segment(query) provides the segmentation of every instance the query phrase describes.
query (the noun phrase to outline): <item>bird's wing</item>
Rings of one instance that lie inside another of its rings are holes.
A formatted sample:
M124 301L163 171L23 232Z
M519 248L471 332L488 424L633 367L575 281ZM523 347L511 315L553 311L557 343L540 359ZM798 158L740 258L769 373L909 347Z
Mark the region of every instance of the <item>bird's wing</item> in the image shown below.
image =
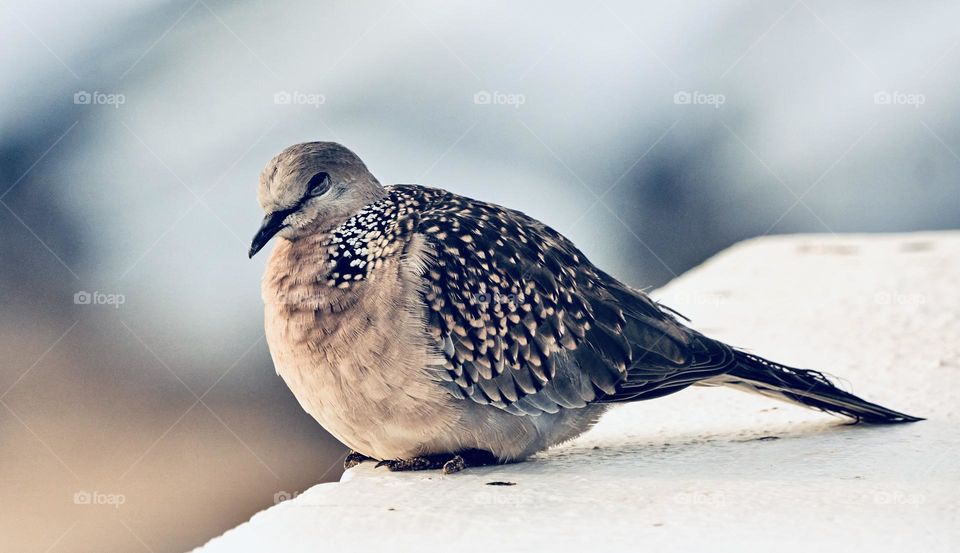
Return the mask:
M414 231L424 236L433 251L424 272L423 298L427 309L427 328L446 358L443 366L434 368L438 380L454 396L500 407L516 414L535 414L585 406L589 402L627 401L666 394L723 371L733 358L729 348L687 329L640 291L633 290L595 268L571 242L545 225L521 213L435 189L403 185L393 191L414 197L418 206Z

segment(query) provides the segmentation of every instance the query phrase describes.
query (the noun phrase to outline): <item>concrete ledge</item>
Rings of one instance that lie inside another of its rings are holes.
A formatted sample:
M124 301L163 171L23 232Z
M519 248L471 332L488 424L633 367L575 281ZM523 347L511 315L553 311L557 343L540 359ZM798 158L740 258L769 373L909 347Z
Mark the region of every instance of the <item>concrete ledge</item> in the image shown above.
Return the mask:
M587 435L521 464L473 470L445 477L437 473L392 474L365 464L347 472L340 483L322 484L269 509L197 550L201 552L426 550L472 551L617 550L680 551L807 550L960 551L960 427L957 422L960 340L960 232L894 235L786 236L751 240L733 247L686 274L654 295L694 320L692 325L708 334L791 365L814 368L842 377L850 390L869 399L930 420L897 427L848 426L827 415L726 389L694 388L669 397L617 408Z

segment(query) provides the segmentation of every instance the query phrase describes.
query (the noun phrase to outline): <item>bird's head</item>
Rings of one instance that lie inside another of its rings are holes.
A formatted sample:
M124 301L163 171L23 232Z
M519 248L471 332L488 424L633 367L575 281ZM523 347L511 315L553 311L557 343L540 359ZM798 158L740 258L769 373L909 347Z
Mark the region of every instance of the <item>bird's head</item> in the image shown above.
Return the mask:
M251 244L248 256L253 257L274 235L291 240L317 232L327 231L337 226L366 205L382 197L385 191L359 158L353 152L339 144L331 142L310 142L289 146L271 160L261 173L258 191L258 200L266 215Z

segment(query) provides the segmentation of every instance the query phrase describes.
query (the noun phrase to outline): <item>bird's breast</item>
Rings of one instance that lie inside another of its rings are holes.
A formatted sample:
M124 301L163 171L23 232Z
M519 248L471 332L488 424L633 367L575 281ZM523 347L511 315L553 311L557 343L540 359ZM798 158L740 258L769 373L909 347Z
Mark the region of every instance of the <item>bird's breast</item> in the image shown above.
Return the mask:
M448 395L429 377L426 367L440 362L428 346L418 296L400 258L386 263L366 279L343 287L327 285L324 260L313 257L322 246L301 241L280 241L271 257L263 283L266 335L275 366L305 410L340 440L357 451L380 458L398 458L418 453L436 434L448 432L457 417Z

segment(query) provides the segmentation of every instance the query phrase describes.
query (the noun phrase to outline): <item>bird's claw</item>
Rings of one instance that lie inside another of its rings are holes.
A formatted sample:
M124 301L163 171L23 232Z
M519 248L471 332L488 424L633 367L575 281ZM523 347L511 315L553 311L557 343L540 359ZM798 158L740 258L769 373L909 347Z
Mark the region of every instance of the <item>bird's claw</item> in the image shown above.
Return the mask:
M456 455L443 464L442 471L443 474L452 474L460 471L466 468L466 463L463 457L459 455Z
M476 467L494 464L500 462L493 454L487 451L477 450L469 450L456 454L443 454L414 457L409 459L383 460L377 463L376 468L385 467L392 472L398 472L440 469L443 474L451 474L459 472L469 467Z
M426 470L438 468L442 466L436 456L423 456L421 457L414 457L409 459L385 460L378 462L375 468L386 467L392 472L400 472Z
M344 470L352 468L366 461L374 460L372 458L357 452L351 449L344 460L343 465Z

